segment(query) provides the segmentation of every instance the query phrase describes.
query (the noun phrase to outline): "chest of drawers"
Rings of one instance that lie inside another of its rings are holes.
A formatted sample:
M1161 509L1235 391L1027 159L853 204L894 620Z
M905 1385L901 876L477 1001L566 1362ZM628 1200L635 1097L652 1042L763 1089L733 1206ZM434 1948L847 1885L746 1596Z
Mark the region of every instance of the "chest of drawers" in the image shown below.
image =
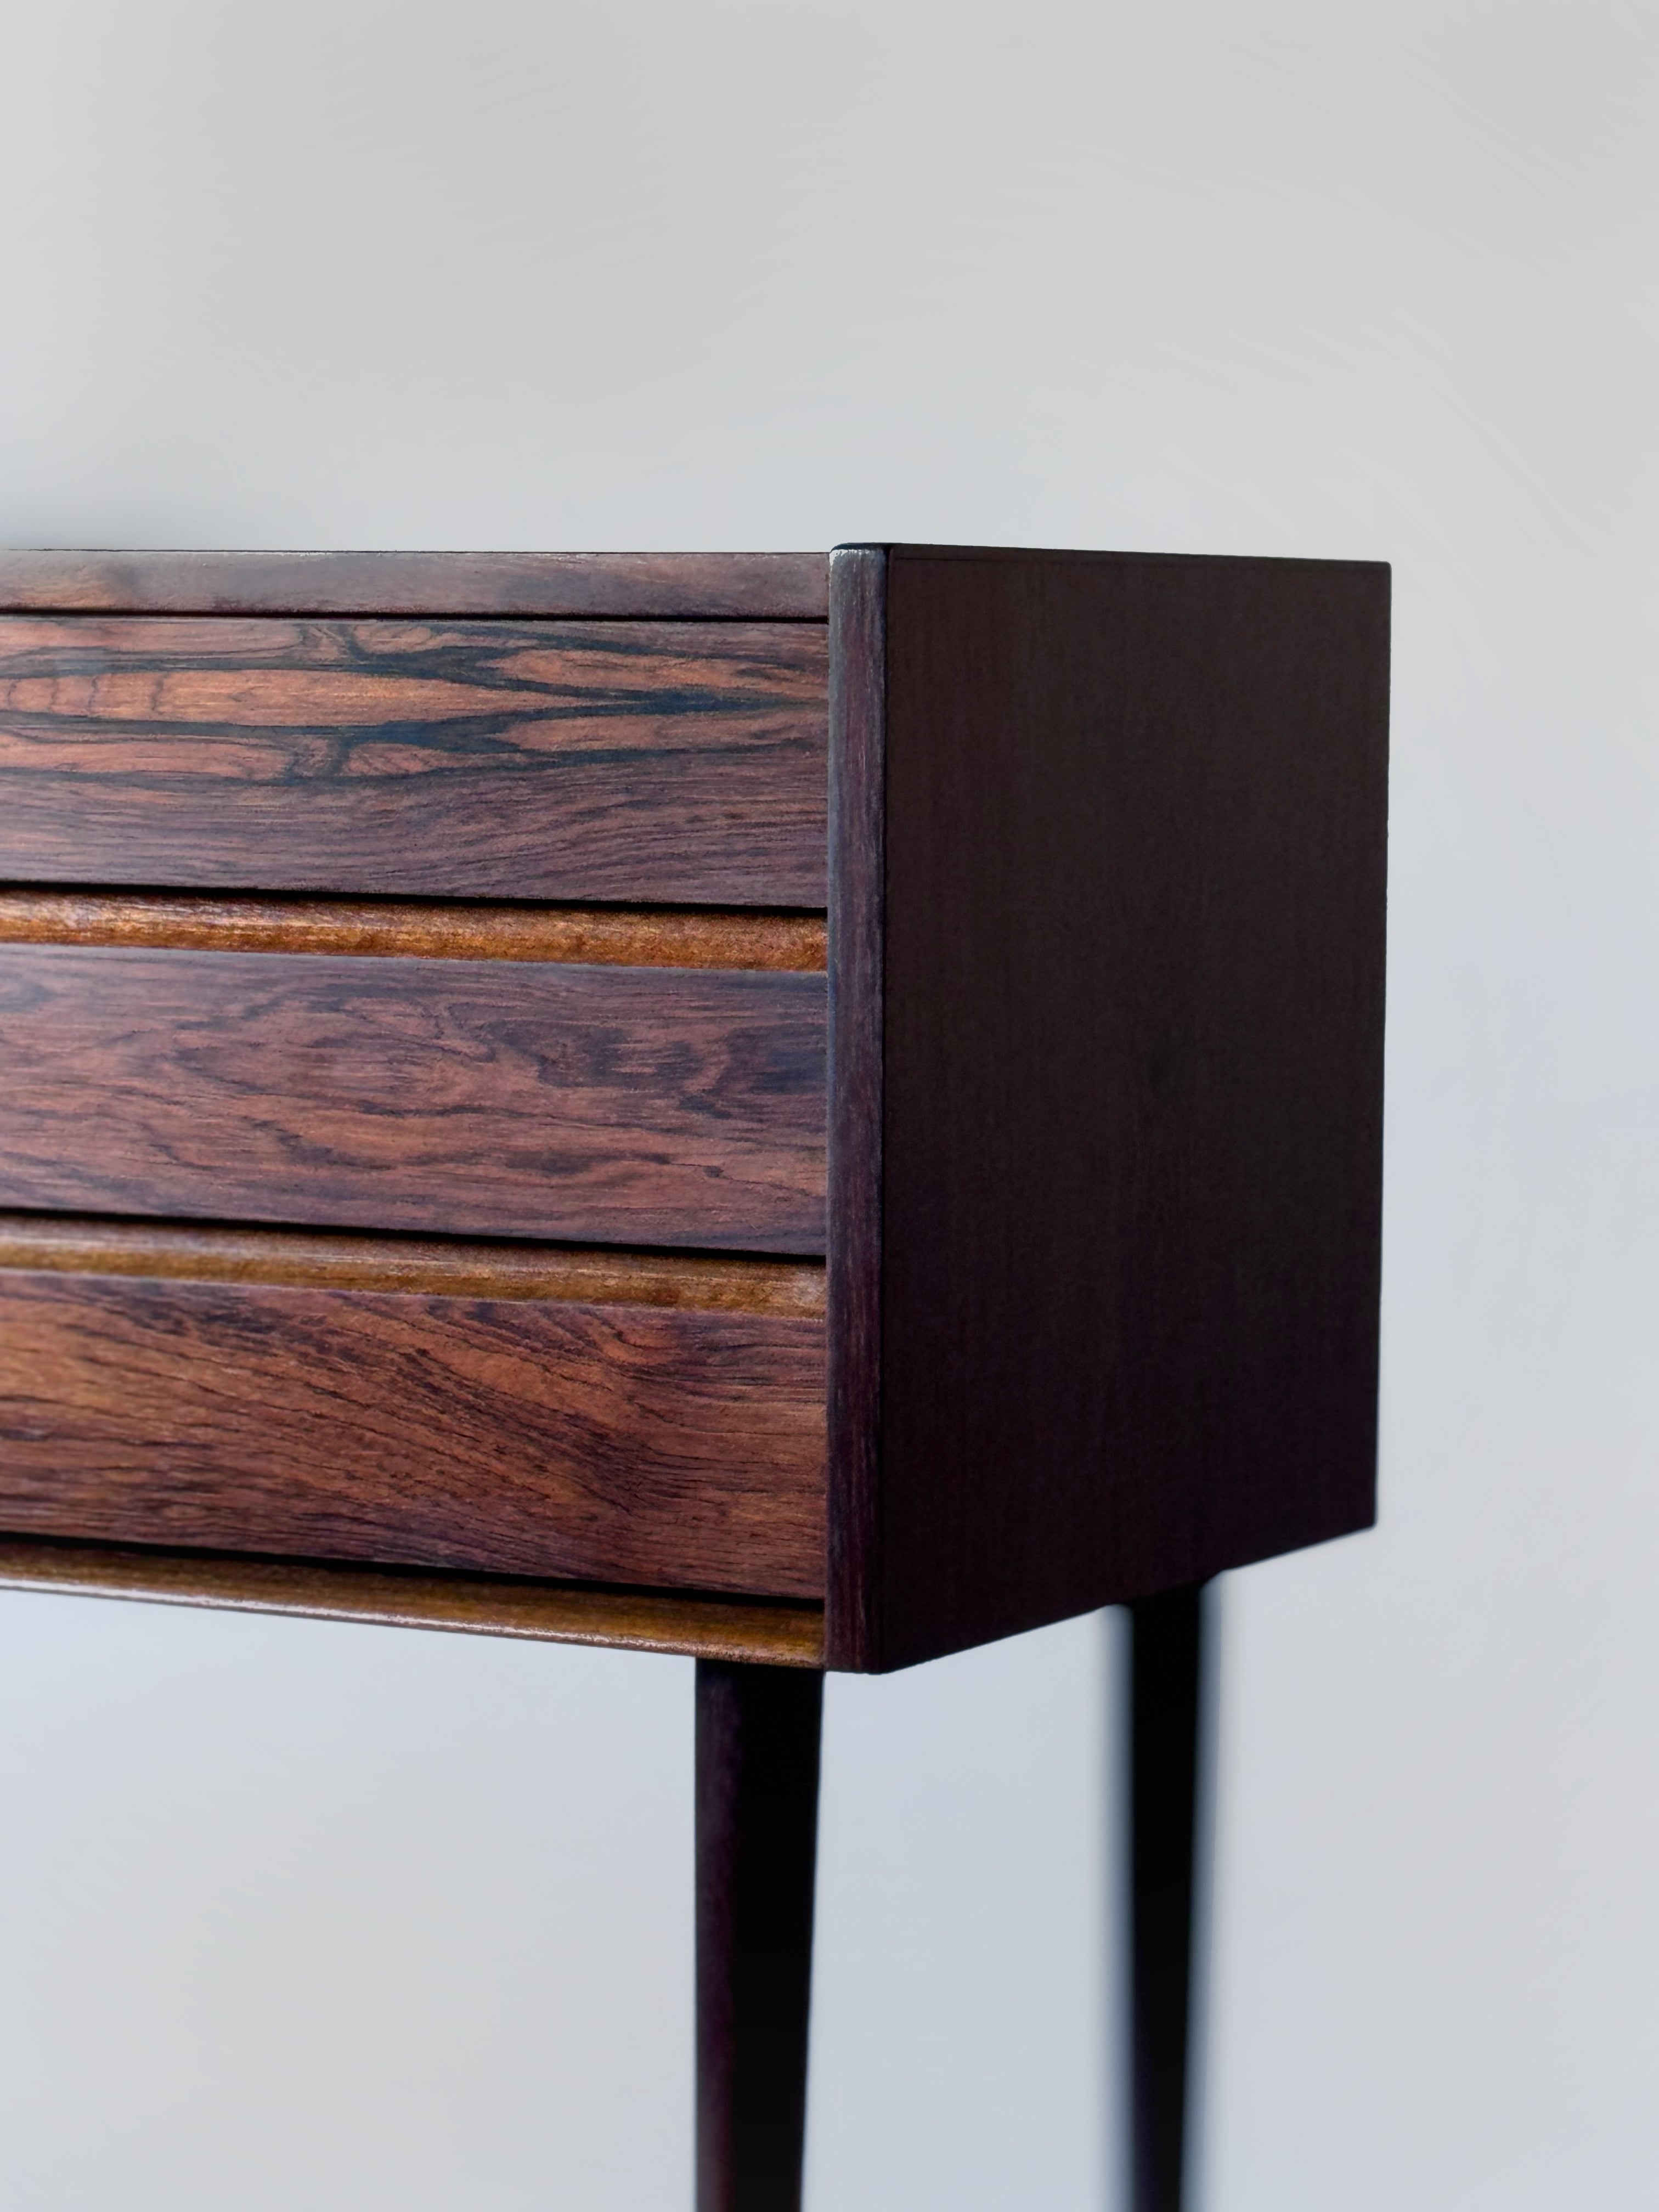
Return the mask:
M855 546L825 556L0 555L0 1580L647 1646L728 1661L883 1670L1362 1528L1373 1516L1380 1181L1388 576L1374 564Z
M526 1579L658 1594L640 1620L694 1649L708 1607L674 1626L679 1594L767 1607L718 1616L860 1668L900 1663L1360 1526L1370 1516L1379 1150L1385 573L1363 565L890 550L805 557L8 556L0 575L0 1380L5 1404L0 1522L13 1536L161 1551L175 1594L200 1551L202 1595L236 1595L237 1562L307 1561L268 1598L350 1606L350 1566L381 1570L364 1602L445 1605L431 1574L514 1577L498 1602L532 1617ZM83 1572L158 1574L161 1561L85 1556Z

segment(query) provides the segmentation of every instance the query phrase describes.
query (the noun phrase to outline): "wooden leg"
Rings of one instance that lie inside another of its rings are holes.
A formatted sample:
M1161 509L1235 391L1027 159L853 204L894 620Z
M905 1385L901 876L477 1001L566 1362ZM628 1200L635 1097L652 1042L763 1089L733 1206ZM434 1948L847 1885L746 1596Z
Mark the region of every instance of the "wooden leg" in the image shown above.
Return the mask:
M784 1667L702 1661L696 1683L697 2212L799 2212L801 2197L823 1678L816 1672Z
M1134 2212L1182 2212L1185 2203L1199 1735L1205 1611L1205 1589L1195 1584L1131 1606L1130 1768L1130 1905L1132 2204Z

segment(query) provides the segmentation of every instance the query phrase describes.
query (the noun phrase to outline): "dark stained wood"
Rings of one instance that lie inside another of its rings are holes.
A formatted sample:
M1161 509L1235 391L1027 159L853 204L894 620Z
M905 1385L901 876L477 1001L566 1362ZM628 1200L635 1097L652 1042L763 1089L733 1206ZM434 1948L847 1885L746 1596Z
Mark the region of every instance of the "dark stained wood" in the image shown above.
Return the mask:
M1132 2212L1182 2212L1188 2200L1191 2033L1194 2015L1194 1927L1202 1697L1205 1671L1206 1593L1192 1585L1141 1600L1130 1608L1129 2094Z
M882 1202L882 982L885 882L884 830L885 552L880 548L842 547L831 556L830 809L829 1215L835 1226L827 1261L830 1322L828 1417L831 1468L826 1637L832 1665L855 1669L872 1664L879 1632L876 1577L879 1572Z
M574 1301L0 1269L0 1528L10 1534L470 1570L802 1598L822 1595L823 1545L823 1323L788 1315Z
M374 957L410 957L823 972L827 965L826 927L821 916L795 913L433 903L364 899L218 897L199 893L0 890L0 941L219 951L277 951Z
M0 1268L429 1293L496 1300L557 1298L588 1303L659 1305L822 1319L826 1307L823 1264L519 1243L211 1226L69 1215L0 1213Z
M817 623L476 622L14 614L0 617L0 877L46 883L821 908L825 903L827 647Z
M629 599L646 573L530 563L520 571L452 562L15 566L3 729L31 765L0 763L0 833L57 853L0 897L0 1203L437 1235L807 1255L823 1249L826 1111L835 1239L828 1261L831 1654L837 1665L891 1667L1364 1525L1373 1487L1387 640L1387 572L1356 564L851 547L834 556L834 608ZM810 722L820 765L810 807L777 769ZM715 889L696 847L742 846L743 888ZM107 742L116 774L62 791ZM795 888L771 878L787 816ZM809 973L829 902L828 984Z
M839 1455L832 1462L833 1516L866 1515L866 1666L908 1662L1367 1526L1373 1518L1380 1207L1388 611L1387 570L1366 564L893 550L887 562L883 997L881 1362L876 1497Z
M702 1660L696 1679L697 2212L799 2212L805 2129L823 1676L784 1668Z
M817 1606L608 1589L599 1588L191 1553L183 1553L0 1538L0 1589L283 1614L379 1626L476 1633L814 1668L822 1664L822 1613Z
M0 609L49 611L334 615L422 615L627 618L824 619L828 565L824 554L132 551L0 551Z
M27 945L0 946L0 1206L806 1254L823 1250L825 981L812 975Z

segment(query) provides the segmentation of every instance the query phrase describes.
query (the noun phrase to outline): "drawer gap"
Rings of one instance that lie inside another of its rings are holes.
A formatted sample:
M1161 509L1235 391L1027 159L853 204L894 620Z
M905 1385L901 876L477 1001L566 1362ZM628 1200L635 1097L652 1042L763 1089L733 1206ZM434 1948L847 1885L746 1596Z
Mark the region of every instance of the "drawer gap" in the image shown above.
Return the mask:
M814 912L534 904L515 902L455 903L370 897L222 896L209 893L12 887L0 890L0 944L410 957L818 973L828 966L825 916Z
M0 1212L0 1269L387 1291L495 1299L565 1299L587 1304L657 1305L821 1318L825 1311L825 1271L823 1262L505 1242L267 1229Z

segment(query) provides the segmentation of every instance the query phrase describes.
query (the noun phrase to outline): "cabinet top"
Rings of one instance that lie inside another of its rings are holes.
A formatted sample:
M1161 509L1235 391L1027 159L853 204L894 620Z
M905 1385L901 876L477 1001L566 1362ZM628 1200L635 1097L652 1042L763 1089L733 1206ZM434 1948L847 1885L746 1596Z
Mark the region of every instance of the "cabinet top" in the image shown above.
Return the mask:
M141 614L531 617L581 619L706 619L823 622L829 615L830 557L827 552L261 551L0 550L0 612ZM1379 568L1382 563L1288 561L1234 562L1225 556L1037 549L903 545L880 549L908 559L1274 568Z
M532 617L582 618L708 618L823 621L828 612L828 556L823 553L630 553L41 550L0 552L0 611L36 612Z

